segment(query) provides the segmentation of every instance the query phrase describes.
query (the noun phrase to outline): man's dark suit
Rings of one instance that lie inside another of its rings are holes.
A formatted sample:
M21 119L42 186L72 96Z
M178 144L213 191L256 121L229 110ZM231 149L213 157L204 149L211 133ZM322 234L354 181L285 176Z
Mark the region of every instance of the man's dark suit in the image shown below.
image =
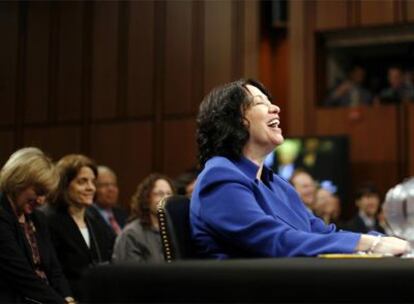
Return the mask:
M377 221L376 221L373 229L366 226L362 218L358 215L356 215L342 227L342 228L350 231L363 233L367 233L372 230L379 231L377 232L385 233L383 228L379 225Z
M38 211L34 211L30 216L35 226L36 230L37 243L42 264L50 285L45 284L35 273L31 249L27 240L8 199L4 194L0 194L0 303L19 302L32 302L64 303L64 298L73 295L70 291L68 283L63 275L62 270L55 253L50 237L44 215Z
M80 280L84 271L89 267L102 263L109 262L111 257L114 238L109 238L104 227L87 213L85 213L90 239L90 249L87 245L78 227L66 209L50 207L45 211L47 216L52 239L58 257L64 272L77 299L82 300L82 287L80 284Z
M88 208L87 212L98 221L102 223L102 224L106 226L108 234L110 237L115 238L116 234L112 227L110 226L100 213L96 206L95 205ZM120 227L121 228L123 228L127 222L128 216L127 212L120 208L115 207L111 209L113 213L115 219Z

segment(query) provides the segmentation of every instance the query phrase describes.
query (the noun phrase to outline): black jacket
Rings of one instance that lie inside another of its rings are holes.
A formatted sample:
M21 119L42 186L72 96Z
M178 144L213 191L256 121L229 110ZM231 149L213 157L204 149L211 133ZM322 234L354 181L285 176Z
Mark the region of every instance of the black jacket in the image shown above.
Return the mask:
M343 228L346 230L353 231L351 232L367 233L371 230L373 230L377 231L381 233L385 233L383 228L378 224L378 221L375 222L374 229L369 229L365 224L362 218L358 215L356 215L349 221L345 224Z
M60 303L64 303L64 297L72 296L68 283L65 278L51 242L46 220L41 212L35 210L30 216L36 228L37 242L42 263L50 285L46 284L36 275L30 246L6 195L0 193L0 303L21 302Z
M90 206L92 207L88 208L87 212L98 221L107 228L108 237L111 238L116 238L116 234L113 229L106 221L95 206ZM111 209L115 218L121 229L125 226L128 218L128 213L124 210L120 208L116 207L115 207Z
M75 295L76 299L82 300L83 297L82 292L81 279L85 270L96 265L106 263L110 261L114 239L108 237L105 227L94 218L85 212L86 217L86 221L90 237L90 249L87 245L77 225L68 212L62 208L49 207L45 211L48 221L52 239L59 260L62 266L65 275L69 282L71 288Z

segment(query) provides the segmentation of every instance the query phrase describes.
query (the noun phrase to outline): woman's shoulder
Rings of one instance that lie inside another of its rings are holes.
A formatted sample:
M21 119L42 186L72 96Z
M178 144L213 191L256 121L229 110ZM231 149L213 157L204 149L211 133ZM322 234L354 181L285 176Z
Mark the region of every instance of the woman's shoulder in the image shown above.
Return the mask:
M126 224L122 231L121 235L140 234L144 233L144 229L139 218L137 218Z
M236 162L233 161L228 158L221 156L215 156L207 161L204 168L202 172L203 175L208 175L217 176L217 174L222 174L234 172L232 173L240 173L240 169Z
M258 168L246 159L242 158L239 160L232 160L228 158L221 156L216 156L207 161L205 166L198 179L203 179L207 182L226 181L240 181L249 183L254 181Z

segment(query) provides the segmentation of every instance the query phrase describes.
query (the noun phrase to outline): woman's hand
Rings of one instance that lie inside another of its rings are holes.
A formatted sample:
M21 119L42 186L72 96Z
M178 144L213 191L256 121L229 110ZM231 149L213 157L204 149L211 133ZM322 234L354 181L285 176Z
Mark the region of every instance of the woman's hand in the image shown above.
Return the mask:
M375 236L363 234L361 237L356 249L357 251L361 251L370 253L399 255L409 253L411 250L409 243L406 241L395 237L379 236Z
M411 250L409 243L407 241L394 237L382 237L376 246L372 249L372 253L385 254L399 255L409 253Z

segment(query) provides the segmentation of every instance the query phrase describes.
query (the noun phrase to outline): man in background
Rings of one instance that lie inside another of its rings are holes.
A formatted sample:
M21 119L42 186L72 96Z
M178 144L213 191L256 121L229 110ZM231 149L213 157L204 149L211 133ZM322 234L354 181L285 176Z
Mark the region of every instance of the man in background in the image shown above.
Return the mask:
M290 180L291 183L294 187L308 210L312 213L314 212L314 207L316 196L316 183L312 176L304 170L300 169L294 170L294 172Z
M358 209L358 213L344 226L344 229L349 230L355 232L366 233L373 230L384 233L384 229L380 225L377 218L380 206L380 197L379 193L373 185L368 184L359 188L359 189L356 193L355 199L355 203Z
M414 100L414 89L412 85L404 81L404 77L403 72L401 68L397 66L391 66L388 70L387 74L389 86L381 91L379 97L381 103L399 103L406 100L410 101Z
M128 215L126 211L117 206L118 202L119 192L116 173L108 167L104 166L98 166L98 174L96 182L96 196L94 204L88 211L105 223L108 228L108 233L114 237L120 234L126 222Z

